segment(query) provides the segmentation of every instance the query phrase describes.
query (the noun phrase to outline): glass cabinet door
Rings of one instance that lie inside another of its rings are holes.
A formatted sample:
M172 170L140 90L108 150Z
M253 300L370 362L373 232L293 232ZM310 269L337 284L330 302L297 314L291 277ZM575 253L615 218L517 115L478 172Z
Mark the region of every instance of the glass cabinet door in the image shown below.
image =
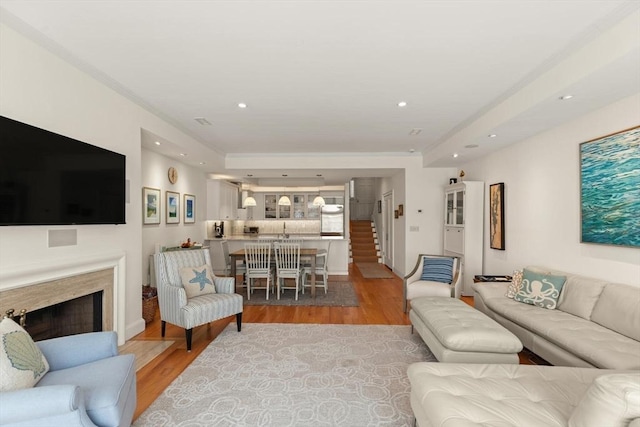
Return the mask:
M277 218L277 195L269 194L264 195L265 201L265 212L264 219L273 219Z
M306 197L303 195L292 195L293 219L304 219L306 215L305 214L306 202L305 204Z
M316 219L320 218L320 207L318 206L314 206L313 204L314 198L315 200L316 195L307 195L307 218L310 219Z
M280 205L278 205L278 218L283 219L290 219L291 217L291 210L292 206ZM281 197L285 195L284 194L281 194L277 196L279 201L280 196ZM292 197L291 196L287 195L291 201Z
M464 225L464 192L465 191L461 190L456 192L456 199L455 208L456 212L455 217L455 225Z
M447 225L451 225L454 224L454 193L446 193L446 214L445 221Z

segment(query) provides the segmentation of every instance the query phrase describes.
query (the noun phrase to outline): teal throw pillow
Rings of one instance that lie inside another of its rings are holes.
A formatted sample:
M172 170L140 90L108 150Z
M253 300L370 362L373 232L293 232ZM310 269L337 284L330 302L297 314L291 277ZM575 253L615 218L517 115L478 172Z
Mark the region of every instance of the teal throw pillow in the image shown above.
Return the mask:
M453 258L434 258L424 257L423 262L423 269L421 277L421 280L438 282L450 284L453 279L452 275L453 263Z
M557 306L557 302L563 287L566 280L566 276L558 276L547 274L537 273L524 269L523 273L522 284L519 291L514 296L513 300L549 309L555 309Z

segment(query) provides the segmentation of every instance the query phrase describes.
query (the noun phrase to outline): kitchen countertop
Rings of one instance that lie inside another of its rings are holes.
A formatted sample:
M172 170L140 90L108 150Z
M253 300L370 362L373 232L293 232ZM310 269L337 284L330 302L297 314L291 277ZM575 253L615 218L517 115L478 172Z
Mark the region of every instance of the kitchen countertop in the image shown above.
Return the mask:
M270 239L277 239L279 235L273 234L241 234L239 235L235 235L225 236L222 238L207 238L207 240L217 240L240 241L258 241ZM345 240L345 236L323 236L316 234L290 234L289 238L296 240Z

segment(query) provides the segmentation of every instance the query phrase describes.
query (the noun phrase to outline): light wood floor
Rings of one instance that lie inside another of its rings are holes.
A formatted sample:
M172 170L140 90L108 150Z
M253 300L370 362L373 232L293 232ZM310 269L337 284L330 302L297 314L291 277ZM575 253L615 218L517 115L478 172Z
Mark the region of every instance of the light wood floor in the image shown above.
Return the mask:
M360 303L360 307L298 307L276 306L244 306L243 323L301 323L409 325L409 317L402 311L403 289L402 278L396 277L389 279L364 279L356 268L351 263L348 277L332 277L331 280L348 280L352 282ZM235 323L235 315L229 318L194 328L193 335L192 351L188 353L186 349L184 329L167 324L165 339L176 342L137 372L137 407L134 416L134 421L163 391L208 345L231 322ZM159 314L155 320L147 325L146 330L131 340L161 340ZM523 353L520 361L525 364L536 363L527 354ZM473 306L473 298L463 297L466 302Z

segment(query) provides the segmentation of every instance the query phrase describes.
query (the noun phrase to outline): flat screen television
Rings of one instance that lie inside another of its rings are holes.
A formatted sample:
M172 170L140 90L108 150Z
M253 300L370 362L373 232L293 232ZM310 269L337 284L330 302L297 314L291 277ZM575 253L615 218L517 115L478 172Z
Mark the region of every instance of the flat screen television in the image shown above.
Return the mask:
M8 226L89 224L124 224L126 195L125 169L126 157L120 154L4 117L0 115L0 225Z

